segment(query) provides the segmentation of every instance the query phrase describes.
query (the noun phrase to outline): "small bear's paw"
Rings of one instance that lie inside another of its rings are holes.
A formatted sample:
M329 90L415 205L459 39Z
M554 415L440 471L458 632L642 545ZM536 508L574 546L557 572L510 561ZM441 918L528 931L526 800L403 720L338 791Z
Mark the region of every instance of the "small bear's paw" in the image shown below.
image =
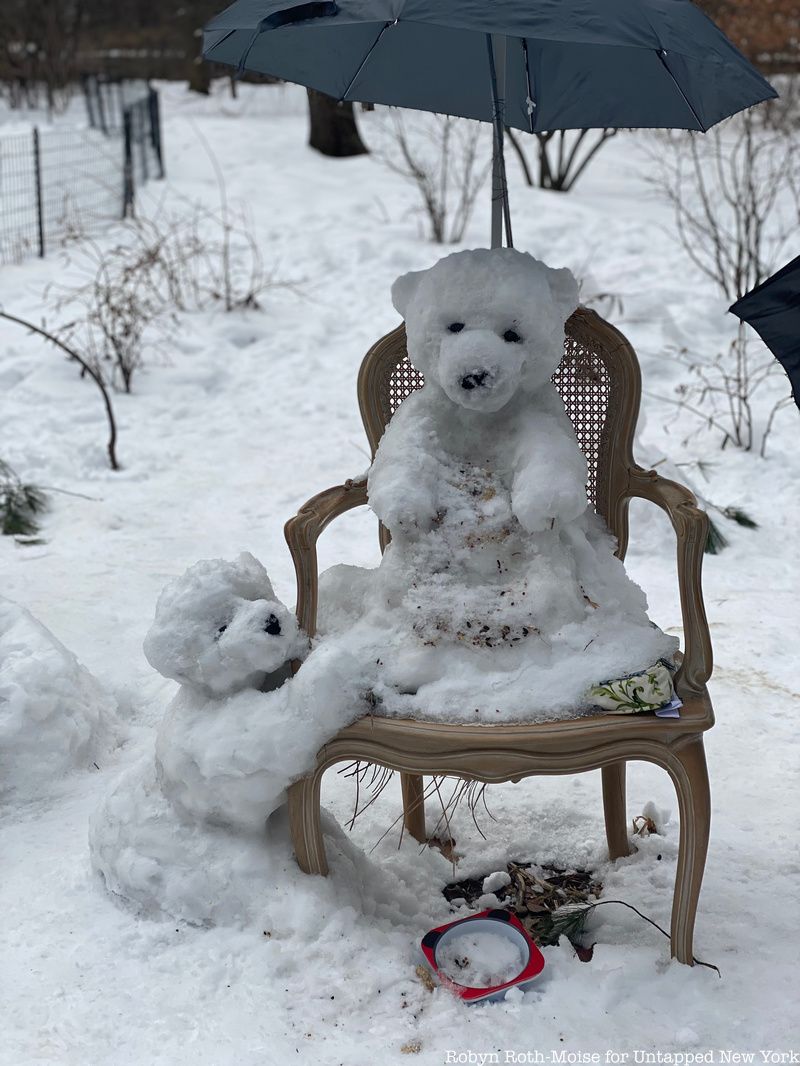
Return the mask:
M527 485L524 491L515 491L512 495L512 510L522 526L528 533L536 533L550 529L558 522L566 523L574 521L587 508L587 499L585 491L581 486L556 486L551 483L541 482L535 486Z
M370 495L370 505L385 527L394 535L412 535L416 532L428 532L440 519L440 511L433 493L416 492L403 498L384 499L380 496L375 502Z

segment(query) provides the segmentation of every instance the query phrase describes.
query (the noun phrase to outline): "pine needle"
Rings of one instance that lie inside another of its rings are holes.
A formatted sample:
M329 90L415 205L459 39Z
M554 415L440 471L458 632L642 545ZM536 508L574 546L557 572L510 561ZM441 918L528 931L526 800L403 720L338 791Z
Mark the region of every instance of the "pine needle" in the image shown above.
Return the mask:
M45 493L36 486L23 482L14 470L4 461L0 460L0 533L20 538L30 538L40 531L37 518L47 509L48 499Z
M709 516L707 537L704 549L704 553L714 555L718 554L727 547L729 542L715 522Z
M759 528L757 522L746 512L740 508L736 507L726 507L721 511L725 516L739 525L746 528L755 529Z

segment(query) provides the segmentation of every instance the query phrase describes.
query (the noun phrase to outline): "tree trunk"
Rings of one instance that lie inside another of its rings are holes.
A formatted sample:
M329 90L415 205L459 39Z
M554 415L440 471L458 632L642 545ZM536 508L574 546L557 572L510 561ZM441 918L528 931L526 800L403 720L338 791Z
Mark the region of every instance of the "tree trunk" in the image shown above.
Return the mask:
M210 93L211 78L210 71L210 65L192 54L192 57L189 62L188 73L188 86L191 91L206 95ZM196 48L196 38L193 42Z
M340 103L333 98L313 89L308 89L310 125L309 145L326 156L343 157L365 154L369 151L361 139L355 121L352 103Z

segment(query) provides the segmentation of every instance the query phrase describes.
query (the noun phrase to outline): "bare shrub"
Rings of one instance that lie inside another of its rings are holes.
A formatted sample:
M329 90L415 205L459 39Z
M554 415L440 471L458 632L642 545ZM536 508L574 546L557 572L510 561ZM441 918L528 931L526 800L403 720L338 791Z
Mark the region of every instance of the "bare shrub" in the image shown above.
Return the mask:
M422 201L429 228L429 238L437 244L458 243L462 239L472 213L477 196L489 172L491 161L481 162L478 157L482 139L480 123L464 119L434 114L414 116L413 122L407 122L401 114L393 111L386 128L387 143L373 152L375 158L392 170L415 184Z
M674 208L679 238L689 259L699 271L714 282L722 296L729 304L766 279L780 263L788 242L800 221L800 144L784 123L769 128L753 109L740 114L706 134L665 134L671 151L652 150L653 184ZM710 357L694 355L685 350L676 353L679 361L689 372L689 380L679 385L674 403L720 434L721 447L731 443L747 451L757 449L763 457L777 412L791 403L790 395L775 396L775 390L766 387L784 375L780 365L755 342L747 327L741 326L726 348ZM770 406L763 412L762 393Z
M562 130L538 132L533 135L537 143L537 166L535 178L532 173L523 147L517 134L507 127L506 134L519 160L527 185L566 193L571 190L605 143L619 131L613 127L599 130Z
M800 144L782 128L764 129L756 110L746 111L705 134L666 134L671 150L651 153L657 165L652 179L659 192L673 205L680 238L687 255L699 270L715 282L727 300L733 301L770 276L800 219Z
M172 219L135 217L122 222L117 242L109 247L88 238L73 252L73 261L89 280L74 286L58 286L56 308L60 312L69 311L71 319L54 330L58 336L85 352L95 371L114 387L130 393L135 372L141 366L145 344L156 349L168 339L177 321L177 312L196 311L219 305L227 311L259 307L258 297L271 281L265 274L259 251L247 225L225 204L218 213L195 205L191 211Z
M746 451L757 449L762 458L766 456L768 439L779 411L794 404L790 394L777 397L766 388L782 375L782 370L770 352L754 358L753 346L744 324L740 324L727 349L708 359L697 357L684 348L674 353L674 357L688 372L687 380L675 387L676 398L658 397L697 417L696 430L686 435L684 442L703 429L710 429L719 434L720 444L723 449L730 443ZM761 402L761 394L766 395L766 408Z

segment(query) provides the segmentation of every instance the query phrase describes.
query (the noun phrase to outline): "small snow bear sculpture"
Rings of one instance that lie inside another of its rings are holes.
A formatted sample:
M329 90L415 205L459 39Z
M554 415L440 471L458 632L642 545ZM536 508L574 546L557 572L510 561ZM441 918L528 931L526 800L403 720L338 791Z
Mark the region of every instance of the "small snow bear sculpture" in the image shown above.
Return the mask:
M145 641L146 655L156 670L182 683L157 730L154 749L124 771L93 816L90 831L91 860L110 891L146 913L161 911L195 923L253 920L263 914L265 886L285 876L291 848L274 814L284 802L289 784L314 766L317 750L346 723L363 713L358 696L358 665L342 649L317 647L291 681L290 660L306 657L309 642L286 607L276 598L265 569L250 554L242 554L235 561L205 560L169 584L159 599L154 622Z
M148 661L162 674L183 684L161 723L156 740L156 770L161 789L179 812L196 820L257 830L282 798L286 784L273 705L266 693L278 688L290 675L290 661L304 657L308 641L299 630L294 615L276 598L266 570L252 555L243 552L235 561L208 560L197 563L166 587L158 601L155 620L143 644Z
M543 712L586 706L588 690L599 681L642 670L674 652L677 643L648 622L645 597L615 557L613 539L586 501L587 467L571 423L551 379L563 355L564 323L578 304L578 287L570 271L553 269L512 248L454 253L427 270L401 276L391 290L394 304L406 321L409 358L425 376L425 386L402 403L383 436L368 478L369 503L393 536L378 573L378 585L385 607L417 637L415 645L386 650L387 677L393 690L411 695L429 687L431 706L473 706L479 720L492 714L519 716L526 702L539 701Z
M145 640L144 650L150 664L164 676L218 698L245 688L262 688L266 677L294 658L300 657L305 642L299 638L295 616L276 598L266 570L250 553L242 553L235 562L208 560L199 562L166 586L158 600L154 622Z

